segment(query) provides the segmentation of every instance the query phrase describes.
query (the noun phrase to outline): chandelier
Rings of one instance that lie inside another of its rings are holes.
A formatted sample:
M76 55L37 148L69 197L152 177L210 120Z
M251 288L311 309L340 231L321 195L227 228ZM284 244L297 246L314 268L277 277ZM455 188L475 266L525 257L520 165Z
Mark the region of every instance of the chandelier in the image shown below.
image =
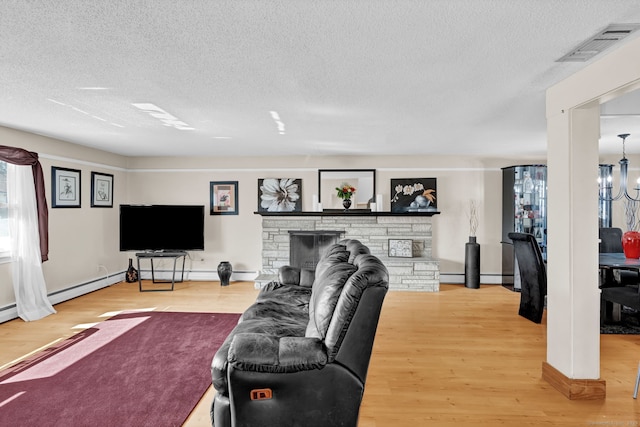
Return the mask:
M601 201L614 201L619 200L624 197L627 200L634 202L640 201L640 178L639 178L635 188L632 189L636 191L635 197L631 196L628 191L628 166L629 162L626 157L625 148L625 140L631 134L619 134L618 137L622 139L623 155L622 159L619 161L620 169L620 187L616 197L611 197L612 183L612 178L610 172L610 164L609 167L609 172L603 181L602 176L598 178L598 180L600 187L600 193L599 197Z

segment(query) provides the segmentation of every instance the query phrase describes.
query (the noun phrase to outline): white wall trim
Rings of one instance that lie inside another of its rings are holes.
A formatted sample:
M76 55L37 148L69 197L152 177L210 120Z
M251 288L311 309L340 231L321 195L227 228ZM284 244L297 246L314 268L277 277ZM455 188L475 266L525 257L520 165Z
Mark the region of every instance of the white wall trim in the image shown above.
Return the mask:
M127 172L129 169L109 165L70 158L52 155L48 154L38 153L39 158L44 158L44 159L60 161L79 164L90 166L98 168L107 169L116 171Z
M109 286L124 280L124 272L121 272L89 281L79 284L71 286L65 289L53 292L47 295L52 305L54 305L86 294ZM18 318L17 309L15 303L0 308L0 323Z
M96 279L79 284L47 294L52 306L63 302L121 282L125 280L125 271ZM185 271L184 281L220 281L217 271L206 270L198 271ZM2 323L18 318L17 309L14 303L0 308L0 323ZM230 281L253 281L258 275L258 271L237 271L232 274ZM156 279L163 280L171 280L172 270L155 270ZM151 272L143 269L140 277L145 280L151 280ZM178 275L175 279L179 279Z
M465 277L463 273L440 273L440 284L465 284ZM480 274L480 281L481 285L485 284L488 285L502 285L502 274Z
M184 281L219 281L220 279L216 270L189 270L185 269L184 276ZM253 281L258 276L259 272L255 271L233 271L230 281ZM164 281L171 280L173 271L169 269L161 269L163 270L154 269L154 273L155 279ZM146 280L151 280L151 270L141 269L140 274L141 279ZM180 280L180 271L176 271L176 281Z
M322 168L315 167L299 168L288 168L284 167L274 168L181 168L177 169L159 168L142 169L117 167L115 166L60 156L43 153L39 153L40 158L79 164L99 168L112 170L116 171L138 173L157 173L161 172L172 173L190 173L213 172L227 172L225 173L240 172L250 173L257 172L276 172L280 173L284 170L294 172L315 172ZM375 171L386 172L411 172L446 171L465 172L500 171L502 168L494 167L418 167L398 167L396 168L376 168Z

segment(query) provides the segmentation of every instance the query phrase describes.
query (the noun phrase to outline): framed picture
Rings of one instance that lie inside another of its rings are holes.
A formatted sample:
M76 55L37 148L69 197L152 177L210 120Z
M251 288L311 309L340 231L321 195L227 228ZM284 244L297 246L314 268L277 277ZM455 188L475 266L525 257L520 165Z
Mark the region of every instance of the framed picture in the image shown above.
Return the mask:
M391 179L391 194L393 195L391 199L391 212L399 213L412 212L437 212L437 178L403 178L401 179Z
M289 178L266 178L264 179L258 179L258 212L302 212L302 180Z
M398 257L409 258L413 257L413 240L409 239L389 239L389 249L388 253L389 257Z
M81 171L79 170L56 167L52 166L52 176L51 183L52 189L52 208L81 208Z
M100 173L91 171L91 207L102 207L113 208L113 175Z
M221 182L210 182L210 215L238 215L238 181L223 181Z

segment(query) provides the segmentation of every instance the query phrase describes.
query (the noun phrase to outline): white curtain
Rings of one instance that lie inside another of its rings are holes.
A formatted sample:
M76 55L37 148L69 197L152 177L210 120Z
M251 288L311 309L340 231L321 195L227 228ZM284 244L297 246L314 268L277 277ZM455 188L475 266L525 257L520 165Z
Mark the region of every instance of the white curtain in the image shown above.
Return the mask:
M38 220L34 181L32 167L7 164L7 188L9 207L10 234L12 245L12 271L17 310L19 317L26 321L32 321L40 319L56 312L48 299L42 268L41 253L39 243Z

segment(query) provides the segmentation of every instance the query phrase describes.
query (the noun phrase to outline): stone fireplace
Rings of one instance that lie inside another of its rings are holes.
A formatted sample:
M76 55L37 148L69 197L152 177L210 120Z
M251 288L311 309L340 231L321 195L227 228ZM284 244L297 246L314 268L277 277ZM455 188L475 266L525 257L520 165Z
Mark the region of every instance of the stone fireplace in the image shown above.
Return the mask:
M390 289L432 292L439 292L439 261L431 257L432 227L432 217L424 215L401 215L384 212L357 214L347 214L320 212L279 213L260 213L262 217L262 272L256 280L256 288L271 280L276 280L278 269L282 266L298 262L292 258L290 235L306 235L315 240L317 233L335 233L337 241L346 238L359 240L369 248L372 254L376 255L387 267L390 277ZM413 256L408 258L389 257L389 239L411 239L413 243L412 252Z

